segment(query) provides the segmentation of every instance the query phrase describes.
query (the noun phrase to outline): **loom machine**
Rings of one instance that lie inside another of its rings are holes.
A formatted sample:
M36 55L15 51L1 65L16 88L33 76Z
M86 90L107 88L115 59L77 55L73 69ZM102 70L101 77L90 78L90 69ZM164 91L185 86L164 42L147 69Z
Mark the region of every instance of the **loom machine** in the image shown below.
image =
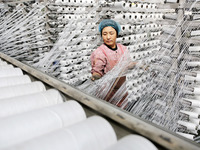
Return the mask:
M200 0L194 0L63 0L0 0L0 7L0 138L0 150L52 150L62 150L66 149L75 150L133 150L137 149L144 150L166 150L170 149L179 150L200 150L200 41ZM128 47L130 59L139 63L132 69L124 71L124 67L128 62L123 61L102 78L94 82L90 81L91 73L90 54L103 43L98 30L98 24L104 19L113 19L121 24L121 31L116 41ZM126 81L109 101L104 100L118 77L126 75ZM125 93L129 93L124 102L119 107L119 97Z

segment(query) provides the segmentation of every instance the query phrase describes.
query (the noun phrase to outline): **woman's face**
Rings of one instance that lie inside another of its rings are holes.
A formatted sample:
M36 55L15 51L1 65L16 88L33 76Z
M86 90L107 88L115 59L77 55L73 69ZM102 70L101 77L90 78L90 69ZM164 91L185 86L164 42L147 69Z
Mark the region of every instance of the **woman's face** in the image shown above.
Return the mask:
M104 43L111 47L111 48L115 48L116 46L116 42L117 34L116 30L112 27L108 26L108 27L103 28L102 32L102 36Z

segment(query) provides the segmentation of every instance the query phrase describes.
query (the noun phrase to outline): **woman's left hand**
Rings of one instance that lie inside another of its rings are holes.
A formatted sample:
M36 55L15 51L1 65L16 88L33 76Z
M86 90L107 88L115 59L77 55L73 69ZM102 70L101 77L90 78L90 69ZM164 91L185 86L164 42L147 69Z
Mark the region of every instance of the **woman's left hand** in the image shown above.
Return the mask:
M132 69L136 66L137 62L130 62L128 66L128 69Z

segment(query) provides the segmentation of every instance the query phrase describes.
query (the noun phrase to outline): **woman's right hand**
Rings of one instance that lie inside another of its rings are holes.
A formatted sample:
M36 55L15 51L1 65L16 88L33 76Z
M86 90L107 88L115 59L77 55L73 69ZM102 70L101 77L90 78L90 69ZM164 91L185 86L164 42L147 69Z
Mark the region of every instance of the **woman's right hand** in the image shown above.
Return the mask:
M91 80L93 81L97 80L101 78L101 75L98 73L94 72L92 75Z

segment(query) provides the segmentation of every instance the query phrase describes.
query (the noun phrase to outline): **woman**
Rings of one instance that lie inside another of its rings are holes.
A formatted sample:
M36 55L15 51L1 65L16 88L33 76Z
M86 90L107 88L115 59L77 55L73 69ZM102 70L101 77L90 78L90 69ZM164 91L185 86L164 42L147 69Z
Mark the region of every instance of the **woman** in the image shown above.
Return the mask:
M126 50L127 52L127 48L121 44L115 42L119 34L121 28L119 24L118 23L114 21L109 19L104 19L99 25L99 30L103 39L103 41L104 43L94 51L91 55L91 61L92 69L91 71L92 75L91 80L94 80L92 81L99 79L103 76L109 71L118 63L120 59L123 55ZM109 101L112 97L126 80L126 78L125 76L116 80L116 82L113 88L112 87L112 91L108 92L108 94L105 99L105 100ZM126 98L127 94L128 93L126 93L118 105L119 107L125 98ZM129 67L133 67L137 64L134 62L133 62L129 65Z

